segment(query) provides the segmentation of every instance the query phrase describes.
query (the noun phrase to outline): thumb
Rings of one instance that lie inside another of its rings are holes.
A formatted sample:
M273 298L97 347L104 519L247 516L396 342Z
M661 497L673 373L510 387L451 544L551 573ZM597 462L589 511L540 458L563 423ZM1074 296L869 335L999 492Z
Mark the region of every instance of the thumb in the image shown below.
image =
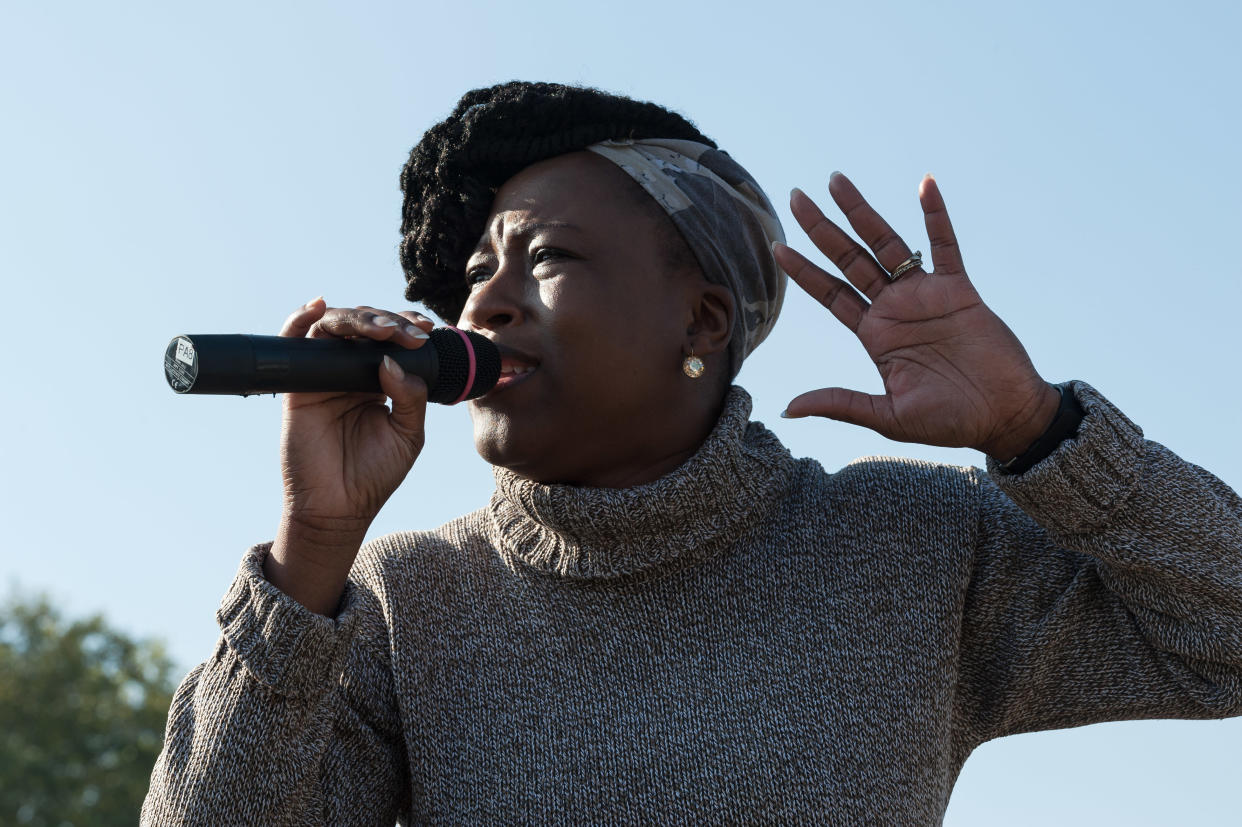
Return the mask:
M816 390L802 394L792 400L782 414L783 418L799 418L807 416L821 416L882 432L891 418L891 404L888 397L867 394L842 388L835 387Z
M392 357L385 356L379 371L381 388L391 400L390 424L411 446L415 457L420 453L425 440L425 419L428 391L424 379L412 374L406 374Z

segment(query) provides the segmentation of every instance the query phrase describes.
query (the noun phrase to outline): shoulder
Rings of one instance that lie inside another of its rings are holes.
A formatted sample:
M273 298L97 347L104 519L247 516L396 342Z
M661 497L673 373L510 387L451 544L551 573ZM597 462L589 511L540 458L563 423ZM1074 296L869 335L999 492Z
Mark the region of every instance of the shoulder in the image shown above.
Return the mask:
M851 502L862 500L872 503L906 504L935 502L966 504L974 501L981 486L987 485L987 474L978 468L930 462L922 460L883 456L871 456L857 459L835 472L826 472L818 462L808 459L798 460L797 468L800 489L819 499Z
M351 570L350 578L353 583L375 594L383 604L408 600L412 591L422 591L460 579L471 571L490 565L496 556L487 538L488 512L483 508L459 517L431 530L394 532L368 541L362 546Z
M986 473L976 468L893 457L863 457L834 472L827 472L816 460L802 459L795 464L794 483L783 505L786 525L794 521L816 536L851 537L901 544L950 543L956 546L970 546L977 531L983 489L991 485Z
M409 630L431 622L445 606L457 606L468 600L474 591L493 581L499 558L485 534L489 519L486 509L480 509L452 520L432 530L396 532L370 540L362 547L351 569L348 589L351 603L367 616L373 645L388 646L399 629Z
M395 532L368 541L362 548L354 565L355 575L365 578L369 576L388 577L395 572L413 568L429 572L447 567L460 569L480 553L492 549L486 535L490 517L485 507L449 521L434 529L428 530Z

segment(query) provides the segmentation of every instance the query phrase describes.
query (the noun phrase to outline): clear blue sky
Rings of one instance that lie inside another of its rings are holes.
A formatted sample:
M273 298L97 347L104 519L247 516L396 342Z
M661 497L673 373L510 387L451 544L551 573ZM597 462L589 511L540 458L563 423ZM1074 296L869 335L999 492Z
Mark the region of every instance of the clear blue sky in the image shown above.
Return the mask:
M132 634L163 637L184 670L209 655L216 635L213 613L247 545L272 537L279 510L278 399L178 398L163 383L159 357L175 333L276 331L289 309L321 293L332 303L404 307L397 255L398 172L411 144L469 88L514 78L583 82L678 107L750 169L781 206L793 185L824 199L830 171L843 169L909 240L922 230L914 191L923 172L937 174L978 288L1018 334L1047 379L1086 378L1110 396L1153 437L1242 488L1238 320L1242 301L1240 116L1242 6L1232 2L1147 2L563 3L76 3L8 1L0 29L0 264L8 310L0 366L3 383L0 502L6 535L0 577L26 590L47 590L73 615L99 610ZM1120 723L988 743L968 762L949 809L947 824L1238 824L1242 817L1242 721ZM792 294L780 324L740 374L761 418L795 451L835 468L862 454L898 454L975 464L973 453L894 444L844 424L776 419L797 392L834 383L873 391L880 385L862 351L824 310ZM373 531L434 526L486 501L491 471L472 453L465 411L439 408L430 415L430 446ZM794 245L809 252L785 209L781 210Z

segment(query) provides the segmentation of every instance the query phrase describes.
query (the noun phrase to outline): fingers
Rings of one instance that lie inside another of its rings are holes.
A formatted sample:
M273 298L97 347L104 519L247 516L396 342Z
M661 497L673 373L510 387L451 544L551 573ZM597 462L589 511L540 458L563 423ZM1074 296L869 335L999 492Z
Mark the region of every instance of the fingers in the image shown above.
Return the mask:
M841 173L836 172L830 177L829 190L834 200L860 238L871 250L883 268L882 277L887 284L889 273L911 257L912 250L891 227L869 204L849 179Z
M389 340L411 349L419 348L427 341L429 333L433 326L431 320L413 311L407 311L396 313L367 306L360 306L354 311L363 315L371 314L370 323L381 330L390 329Z
M322 317L326 307L323 297L319 296L294 311L288 316L283 325L279 335L291 337L304 337L310 329L312 325Z
M892 419L891 401L888 397L866 394L859 392L835 387L817 390L802 394L790 402L782 416L786 418L799 418L807 416L820 416L865 427L883 434L890 430L886 427Z
M798 252L780 242L774 242L772 250L777 263L800 287L824 306L851 331L856 333L868 306L846 282L828 273L810 262Z
M358 337L381 341L390 341L410 349L421 347L427 340L432 324L429 319L411 311L401 314L380 310L366 305L353 308L323 308L304 334L312 338L335 338Z
M425 441L425 418L428 390L424 380L412 374L406 374L392 357L384 356L379 373L381 388L391 401L389 420L394 429L403 437L412 450L412 458L417 458Z
M888 284L888 276L867 251L843 230L825 216L816 204L798 188L791 192L790 205L794 217L816 247L839 267L850 283L873 301Z
M935 178L929 174L921 181L919 189L919 199L924 213L933 266L937 272L965 272L964 264L955 234L952 227L943 198Z
M422 314L414 311L402 311L397 314L412 323L417 327L425 332L430 333L434 327L434 322L430 319Z

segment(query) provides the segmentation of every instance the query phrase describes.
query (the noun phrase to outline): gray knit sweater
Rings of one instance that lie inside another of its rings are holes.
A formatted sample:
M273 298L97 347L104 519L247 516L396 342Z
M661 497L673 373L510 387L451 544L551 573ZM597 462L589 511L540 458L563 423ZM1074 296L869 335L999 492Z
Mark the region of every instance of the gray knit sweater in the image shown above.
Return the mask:
M147 824L277 824L742 823L932 824L941 822L958 771L974 746L1010 733L1132 718L1242 715L1242 501L1226 484L1156 445L1088 385L1074 384L1086 414L1078 436L1020 477L900 459L865 459L829 475L814 460L794 460L770 432L749 420L750 398L735 388L713 433L686 465L650 485L621 490L542 486L500 469L490 505L433 531L394 534L368 544L358 558L336 619L314 615L263 580L264 545L250 550L217 615L223 634L211 658L188 675L176 695L142 819Z

